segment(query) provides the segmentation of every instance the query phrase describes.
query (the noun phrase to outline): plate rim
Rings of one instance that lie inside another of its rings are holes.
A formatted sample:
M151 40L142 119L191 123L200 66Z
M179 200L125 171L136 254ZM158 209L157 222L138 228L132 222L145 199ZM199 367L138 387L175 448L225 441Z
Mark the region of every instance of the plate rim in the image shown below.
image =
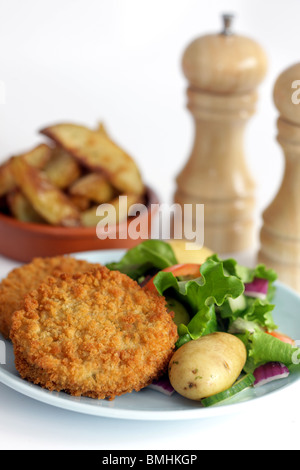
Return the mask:
M96 416L104 418L126 419L136 421L179 421L186 420L203 419L231 414L235 414L246 407L253 406L259 401L260 403L264 400L268 399L271 395L283 393L287 389L289 389L298 384L299 379L286 383L278 389L273 390L266 394L258 397L238 403L227 403L227 404L208 408L202 407L183 410L169 410L165 411L151 410L128 410L120 408L96 407L94 399L91 398L91 403L79 403L80 397L70 397L67 399L60 395L64 392L52 392L30 383L16 376L0 367L0 382L14 391L39 402L58 408L83 414ZM160 393L155 391L150 391L154 393ZM14 386L17 383L19 387Z

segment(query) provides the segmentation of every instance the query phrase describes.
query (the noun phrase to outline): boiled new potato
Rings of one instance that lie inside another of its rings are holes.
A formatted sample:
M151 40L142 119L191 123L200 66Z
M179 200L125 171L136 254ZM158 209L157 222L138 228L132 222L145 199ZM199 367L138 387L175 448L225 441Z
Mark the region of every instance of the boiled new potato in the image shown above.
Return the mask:
M198 400L211 396L224 391L231 387L236 381L243 369L246 362L247 356L246 348L242 341L235 336L227 333L216 332L186 343L176 351L171 359L169 366L169 376L170 382L174 389L181 395L189 399Z
M213 255L213 252L208 248L199 246L198 248L196 244L192 244L196 249L191 250L187 249L187 245L192 243L185 240L177 240L169 240L168 242L171 246L177 259L179 264L186 263L190 263L203 264L209 256Z

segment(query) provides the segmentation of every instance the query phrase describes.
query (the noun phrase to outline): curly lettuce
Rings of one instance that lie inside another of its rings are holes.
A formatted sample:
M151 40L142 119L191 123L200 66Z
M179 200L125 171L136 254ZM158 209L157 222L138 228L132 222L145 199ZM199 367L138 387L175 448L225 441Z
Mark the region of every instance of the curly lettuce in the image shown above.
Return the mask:
M170 296L174 295L179 300L188 307L192 317L187 326L182 324L178 327L179 339L176 346L179 347L190 340L197 339L205 335L219 330L217 319L215 306L220 307L229 297L235 299L241 295L244 291L244 284L239 278L225 274L222 262L209 259L201 266L199 278L186 281L180 281L171 272L159 272L154 280L154 284L158 292L162 295L168 294Z
M107 265L108 269L113 270L117 270L127 275L133 279L138 280L147 273L153 269L162 270L178 263L172 247L167 243L159 240L147 240L128 251L119 262L111 263Z
M246 346L247 352L247 361L243 370L247 373L252 373L258 366L271 362L279 362L287 366L291 370L300 370L300 348L284 342L268 334L264 331L254 322L249 322L239 317L231 326L228 333L234 334L240 338Z
M254 298L247 296L243 296L243 308L239 309L238 308L234 309L231 308L230 302L226 302L219 310L219 314L222 319L226 319L228 326L239 317L243 317L247 321L251 321L255 322L260 326L270 331L277 329L277 326L273 319L273 311L275 307L272 303L276 290L274 283L277 279L277 275L275 271L271 269L267 269L263 264L258 265L254 268L249 268L238 264L236 260L232 259L226 259L228 260L223 260L224 272L237 277L245 284L252 283L255 278L264 279L268 281L268 292L265 299ZM221 261L217 255L214 255L208 259L216 261Z

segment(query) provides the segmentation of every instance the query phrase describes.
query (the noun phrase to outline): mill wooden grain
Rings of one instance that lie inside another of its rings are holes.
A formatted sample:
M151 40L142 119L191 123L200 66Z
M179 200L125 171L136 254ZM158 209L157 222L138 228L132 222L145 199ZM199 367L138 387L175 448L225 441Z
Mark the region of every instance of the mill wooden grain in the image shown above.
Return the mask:
M189 83L187 91L187 106L193 117L195 126L195 133L191 154L176 180L177 186L174 201L182 205L190 203L205 205L204 242L209 248L220 253L226 253L243 250L253 246L255 231L254 219L255 205L255 183L248 169L244 150L245 130L247 122L255 112L257 99L257 88L265 76L267 68L267 58L261 46L251 39L240 35L210 34L195 39L185 50L182 61L183 71ZM196 221L192 220L192 226L196 230Z
M291 66L280 74L274 86L274 101L280 115L277 122L278 133L277 137L278 143L282 147L285 159L285 170L280 188L274 199L263 213L263 224L260 236L261 246L257 259L276 270L281 281L286 283L296 290L300 292L300 104L293 103L292 96L295 91L292 87L294 81L300 79L300 63Z

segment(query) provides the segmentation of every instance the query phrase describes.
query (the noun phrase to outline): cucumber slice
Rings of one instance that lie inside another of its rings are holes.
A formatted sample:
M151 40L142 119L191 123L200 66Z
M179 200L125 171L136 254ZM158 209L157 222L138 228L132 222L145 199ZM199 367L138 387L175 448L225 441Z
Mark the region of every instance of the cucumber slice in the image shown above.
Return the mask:
M240 312L244 311L246 309L247 305L245 296L242 293L242 295L236 298L237 299L229 298L228 297L228 301L231 309L233 313Z
M222 313L221 315L223 319L230 318L233 316L235 318L241 314L242 312L246 310L247 306L247 302L246 298L244 294L242 294L242 295L235 299L229 298L224 303L222 306Z
M236 382L228 390L219 393L210 397L205 398L201 400L201 404L205 407L213 406L221 402L234 396L249 387L253 385L255 381L255 377L251 374L247 374L240 379Z

